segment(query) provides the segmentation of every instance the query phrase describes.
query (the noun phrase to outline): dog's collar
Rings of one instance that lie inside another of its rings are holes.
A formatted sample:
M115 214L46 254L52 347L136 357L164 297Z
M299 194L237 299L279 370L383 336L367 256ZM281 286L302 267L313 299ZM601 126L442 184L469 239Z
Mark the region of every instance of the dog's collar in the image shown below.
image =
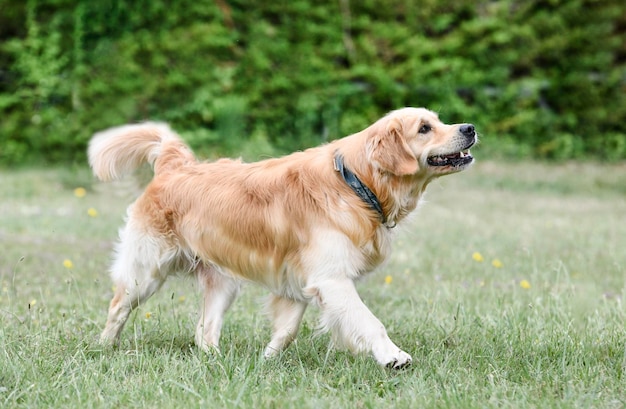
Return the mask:
M394 222L388 224L380 202L376 196L355 174L345 167L344 163L343 156L339 154L335 154L334 161L334 169L339 172L343 179L348 185L362 201L369 205L371 209L378 213L381 220L382 224L389 228L396 227Z

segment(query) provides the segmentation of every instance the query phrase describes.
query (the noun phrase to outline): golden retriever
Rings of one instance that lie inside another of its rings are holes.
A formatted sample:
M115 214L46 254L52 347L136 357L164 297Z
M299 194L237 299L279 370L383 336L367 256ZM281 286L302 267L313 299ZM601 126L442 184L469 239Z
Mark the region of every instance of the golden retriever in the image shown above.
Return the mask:
M251 163L225 159L210 163L198 162L189 148L166 124L150 122L113 128L94 135L87 152L94 174L103 181L117 179L146 162L154 166L154 177L141 196L128 208L126 225L121 231L110 273L116 287L101 340L107 343L117 343L130 312L158 290L171 273L195 274L203 291L203 303L195 337L196 344L206 350L217 348L224 315L237 295L241 282L250 281L264 285L272 294L268 304L273 331L264 355L271 358L281 352L296 336L304 311L309 303L321 309L321 329L330 330L334 341L356 353L369 353L381 365L397 368L410 364L412 358L391 341L383 325L365 306L356 291L355 280L376 268L388 257L395 227L415 209L428 183L437 177L466 169L474 161L468 150L478 141L472 124L445 125L435 113L423 108L403 108L390 113L362 131L327 144L283 157Z

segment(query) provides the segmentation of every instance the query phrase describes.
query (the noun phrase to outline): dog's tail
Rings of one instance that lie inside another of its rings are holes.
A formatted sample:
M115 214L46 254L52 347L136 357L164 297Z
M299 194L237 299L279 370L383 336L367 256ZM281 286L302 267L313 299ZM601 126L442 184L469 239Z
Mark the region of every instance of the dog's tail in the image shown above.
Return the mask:
M90 141L88 151L89 162L95 175L102 181L109 181L121 178L125 174L137 169L142 163L147 162L153 166L155 174L180 167L185 164L194 163L196 159L190 149L181 139L166 123L146 122L140 124L128 125L112 128L95 134Z

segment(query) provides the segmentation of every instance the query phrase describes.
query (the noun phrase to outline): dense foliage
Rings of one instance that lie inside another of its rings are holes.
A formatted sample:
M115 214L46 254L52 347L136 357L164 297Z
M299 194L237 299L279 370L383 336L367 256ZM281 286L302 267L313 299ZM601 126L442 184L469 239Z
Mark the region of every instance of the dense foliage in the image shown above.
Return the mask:
M357 131L389 110L403 106L425 106L437 111L446 122L474 122L482 133L483 148L508 155L568 158L586 157L626 159L626 11L621 0L506 0L496 1L438 0L332 1L292 0L270 1L232 0L199 1L195 0L0 0L0 163L9 164L36 160L57 161L84 160L84 149L92 132L111 126L148 119L168 121L195 147L206 154L296 150Z

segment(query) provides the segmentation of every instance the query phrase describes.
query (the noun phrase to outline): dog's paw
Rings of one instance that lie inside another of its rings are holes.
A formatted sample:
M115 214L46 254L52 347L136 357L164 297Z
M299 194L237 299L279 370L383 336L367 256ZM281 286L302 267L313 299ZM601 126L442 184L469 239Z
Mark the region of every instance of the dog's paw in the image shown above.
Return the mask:
M203 343L203 344L200 345L196 344L196 346L201 352L210 356L217 356L221 355L221 352L219 346L217 345Z
M400 351L400 357L389 362L385 365L388 368L396 370L404 369L412 363L412 359L411 356L403 351Z
M111 348L115 349L119 348L121 342L120 341L119 337L112 337L105 335L107 334L103 334L98 338L98 343L101 347L106 348Z
M408 354L398 348L394 348L396 350L388 352L384 354L375 354L375 357L379 364L388 368L395 369L400 369L404 368L408 366L412 363L412 357Z
M280 354L281 351L279 349L275 348L270 345L268 345L265 349L263 354L264 358L269 359L275 358L276 357Z

